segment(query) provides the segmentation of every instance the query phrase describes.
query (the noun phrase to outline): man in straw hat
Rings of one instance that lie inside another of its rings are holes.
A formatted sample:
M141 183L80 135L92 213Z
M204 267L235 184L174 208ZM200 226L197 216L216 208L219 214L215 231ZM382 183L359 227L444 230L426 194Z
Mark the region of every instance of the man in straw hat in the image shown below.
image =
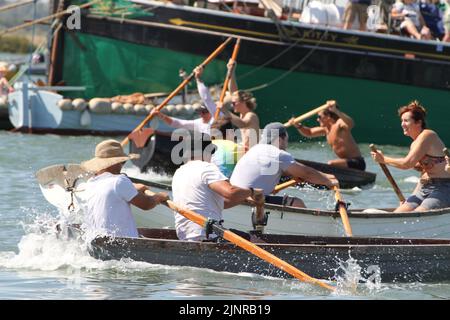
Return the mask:
M149 196L144 193L147 187L141 184L133 184L127 176L120 173L123 166L126 161L132 159L136 159L140 155L134 154L126 155L118 141L110 139L101 142L96 146L95 153L95 157L80 164L84 170L95 174L88 180L86 189L87 195L87 223L88 227L98 234L105 234L122 237L138 237L137 227L131 212L130 204L144 210L148 210L169 199L167 194L163 193L158 193L153 196Z
M329 187L338 186L338 182L333 175L325 174L314 169L296 162L292 155L286 151L289 137L286 129L282 123L274 122L265 126L259 143L251 148L238 162L229 181L234 185L244 188L262 188L266 197L265 201L269 203L297 207L305 207L304 203L301 199L294 197L271 196L272 191L279 182L282 175L292 176L292 178L319 185L323 185Z
M183 140L183 156L186 162L176 170L172 181L173 201L178 205L194 211L206 217L217 221L221 221L223 217L222 212L224 208L230 208L243 202L249 197L257 203L262 203L263 199L262 190L250 188L241 188L231 185L226 176L222 174L218 167L210 162L211 158L211 154L215 152L216 147L212 144L209 136L205 134L196 134L193 136L185 136ZM182 240L199 241L208 239L205 230L200 226L181 215L175 212L175 225L178 238Z

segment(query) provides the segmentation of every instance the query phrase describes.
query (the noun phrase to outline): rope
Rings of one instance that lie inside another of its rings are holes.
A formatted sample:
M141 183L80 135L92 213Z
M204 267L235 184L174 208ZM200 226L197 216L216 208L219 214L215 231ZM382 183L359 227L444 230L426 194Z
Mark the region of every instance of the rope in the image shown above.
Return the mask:
M273 80L258 86L248 89L245 90L249 91L255 91L263 89L268 87L283 79L302 65L317 49L321 44L324 37L328 34L328 30L326 30L321 37L315 46L297 63L287 71L278 77Z
M35 0L25 0L27 1L19 2L21 3L11 4L0 7L0 12L6 11L11 9L32 3Z

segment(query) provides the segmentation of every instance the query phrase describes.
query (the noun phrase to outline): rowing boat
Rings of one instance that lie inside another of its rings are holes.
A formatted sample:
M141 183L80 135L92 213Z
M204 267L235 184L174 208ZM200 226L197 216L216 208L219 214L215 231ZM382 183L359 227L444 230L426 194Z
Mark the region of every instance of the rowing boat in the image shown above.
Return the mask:
M438 239L350 238L264 234L252 233L251 240L263 249L299 268L315 278L333 280L344 275L346 264L356 263L361 269L361 281L386 282L438 282L450 280L450 240ZM156 264L195 267L235 273L245 272L283 278L290 278L288 274L247 252L228 242L202 242L177 240L175 230L140 228L140 238L98 237L91 242L90 253L93 257L104 260L119 260L124 258Z
M159 132L152 136L142 148L138 148L134 143L130 143L130 153L139 153L141 158L132 160L133 164L139 167L142 173L150 169L154 172L172 175L179 166L171 161L171 154L172 150L179 141L172 141L170 132ZM326 173L334 174L338 180L342 189L365 186L375 183L376 174L369 172L348 168L342 168L308 160L296 159L298 162L311 167L319 171Z
M348 215L352 228L354 237L381 237L404 238L450 238L450 208L437 209L424 212L394 213L392 208L380 210L376 209L356 209L349 207ZM341 237L345 235L339 212L332 210L328 210L309 208L297 208L266 203L265 208L268 224L264 227L265 233L276 234ZM158 206L150 211L143 211L132 205L132 212L139 227L166 228L174 228L174 212L163 206ZM223 214L225 222L224 227L242 230L252 230L255 224L252 215L252 208L246 204L242 204L229 209L225 209ZM153 192L168 192L171 197L171 185L164 184L131 178L133 182L146 184Z

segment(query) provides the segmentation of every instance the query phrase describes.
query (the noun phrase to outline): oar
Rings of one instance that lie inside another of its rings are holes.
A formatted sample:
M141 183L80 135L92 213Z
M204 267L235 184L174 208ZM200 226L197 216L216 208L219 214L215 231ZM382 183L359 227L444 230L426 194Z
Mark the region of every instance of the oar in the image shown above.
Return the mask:
M335 194L335 198L337 202L337 206L339 207L339 211L343 224L346 235L350 237L353 236L351 227L348 216L346 203L343 200L340 193L339 188L335 187L334 188Z
M159 111L176 95L187 85L194 76L194 72L190 72L192 73L186 78L183 81L160 105L155 108ZM233 38L230 37L225 41L198 66L200 67L204 67L210 62L219 54L223 51L226 46ZM151 113L143 120L121 143L122 148L128 144L130 135L134 132L141 130L149 121L151 121L154 115L155 114Z
M245 250L288 273L294 277L302 281L318 285L331 291L335 291L335 288L319 280L308 275L291 265L259 247L252 242L248 241L227 229L213 222L212 227L213 231L220 237L231 242ZM164 204L173 210L174 210L193 222L203 227L209 223L209 220L201 215L190 210L181 208L171 201L169 200ZM154 193L148 190L144 191L150 195L154 195Z
M219 101L221 102L219 103L223 103L225 96L232 74L232 69L228 69L225 80L223 86ZM234 48L231 59L233 63L236 61L237 57L240 47L240 43L241 39L239 38L238 38L234 47ZM216 111L214 115L214 120L218 120L221 108L216 108Z
M279 192L284 189L297 184L298 182L297 180L293 179L291 179L291 180L281 183L275 186L274 191L273 189L272 194L275 194Z
M294 123L297 123L302 121L312 116L313 116L321 111L326 109L328 108L328 104L325 104L312 110L302 115L295 118ZM286 122L285 124L284 122L284 127L289 127L293 124L290 122Z
M405 199L401 191L391 174L389 170L385 164L379 163L379 164L381 168L385 174L387 178L391 184L397 196L402 203L403 201L404 203ZM371 151L376 152L377 152L377 150L374 144L370 144L369 148L370 146Z

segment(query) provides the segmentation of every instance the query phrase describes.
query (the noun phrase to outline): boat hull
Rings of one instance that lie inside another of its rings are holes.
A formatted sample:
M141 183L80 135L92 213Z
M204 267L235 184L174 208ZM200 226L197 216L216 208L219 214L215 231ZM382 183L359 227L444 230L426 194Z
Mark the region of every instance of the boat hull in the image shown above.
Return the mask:
M450 238L450 208L417 213L394 213L387 211L382 213L376 212L364 212L360 209L350 209L348 214L354 236L359 237L423 238ZM265 233L276 234L284 234L318 236L345 237L345 231L339 213L334 211L315 209L286 207L266 204L265 211L269 212L267 225L263 228ZM148 228L174 228L174 212L164 206L158 206L150 211L143 211L132 205L132 212L138 226ZM253 230L252 209L249 205L239 205L223 211L224 227L242 230ZM136 179L132 180L149 185L150 189L155 192L168 192L171 197L171 186Z
M329 99L336 99L343 109L354 118L356 125L353 132L358 142L383 144L406 145L411 142L402 133L396 113L398 107L416 98L427 107L429 126L437 131L444 140L450 140L450 133L446 128L446 121L450 112L445 102L450 100L450 61L449 56L450 46L438 42L417 41L395 36L388 36L307 25L290 22L281 23L291 34L290 40L280 38L275 25L270 19L245 16L195 8L159 4L153 11L153 16L131 19L117 19L90 15L86 17L76 40L66 35L62 39L60 79L71 85L79 85L81 81L87 81L89 89L85 95L111 96L147 90L168 92L179 84L177 76L179 69L192 70L228 36L242 36L237 72L240 89L253 89L258 101L258 112L262 125L275 120L285 121L293 115L302 114ZM231 46L209 65L205 77L206 83L222 83L226 70L226 62L232 51ZM71 66L81 61L85 62L87 67L74 70Z
M346 264L357 264L361 269L361 275L365 281L398 282L438 282L450 280L450 240L406 240L361 238L345 239L339 238L263 235L253 234L252 239L258 246L315 278L333 280L344 275ZM128 258L138 261L165 265L204 268L220 271L238 273L245 272L288 279L290 275L229 242L220 243L185 241L177 240L174 230L140 229L140 234L146 238L97 238L92 242L91 253L96 258L106 260Z

